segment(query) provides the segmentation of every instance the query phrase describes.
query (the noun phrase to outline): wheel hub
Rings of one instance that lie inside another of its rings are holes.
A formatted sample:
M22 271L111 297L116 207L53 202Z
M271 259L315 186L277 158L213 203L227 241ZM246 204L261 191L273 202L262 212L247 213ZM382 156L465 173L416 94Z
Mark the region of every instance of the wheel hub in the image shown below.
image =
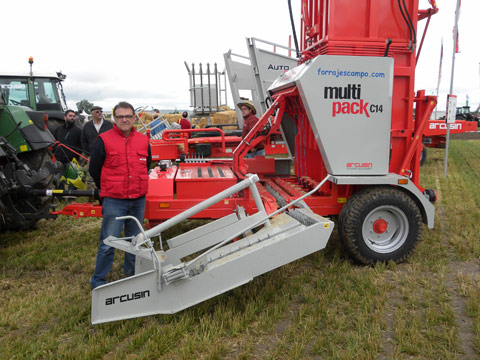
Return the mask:
M372 250L378 253L390 253L400 248L404 243L408 235L409 227L407 218L404 212L397 207L390 205L384 205L376 208L367 215L363 223L362 230L362 234L366 245Z
M380 234L384 233L387 229L388 225L386 221L382 219L378 219L374 222L373 227L373 229L375 233Z

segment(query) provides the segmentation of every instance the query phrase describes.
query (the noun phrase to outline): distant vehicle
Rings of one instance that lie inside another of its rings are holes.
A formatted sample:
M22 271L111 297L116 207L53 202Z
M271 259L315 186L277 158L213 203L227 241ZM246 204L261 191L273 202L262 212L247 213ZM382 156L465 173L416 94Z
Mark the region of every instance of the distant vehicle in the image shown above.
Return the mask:
M456 120L473 121L477 122L477 128L480 124L480 117L477 112L471 112L470 107L471 106L465 105L467 106L457 107L456 112ZM444 116L439 119L445 119L445 116Z

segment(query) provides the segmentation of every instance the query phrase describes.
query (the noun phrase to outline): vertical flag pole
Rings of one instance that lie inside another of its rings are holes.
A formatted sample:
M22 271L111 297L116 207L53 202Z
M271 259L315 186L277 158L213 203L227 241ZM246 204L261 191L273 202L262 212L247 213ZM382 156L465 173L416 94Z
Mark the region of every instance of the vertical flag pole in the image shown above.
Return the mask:
M456 10L455 15L454 40L451 75L450 88L449 94L451 95L453 92L454 70L455 60L455 55L458 50L458 23L459 15L460 1L462 0L457 0ZM444 177L448 176L447 175L448 156L449 146L450 129L450 125L447 121L446 147L445 151L444 170Z
M441 43L441 49L439 67L439 71L437 85L436 94L438 100L439 87L441 80L442 69L443 55L443 38L442 36ZM435 111L434 118L438 120L437 113L438 106L435 107Z

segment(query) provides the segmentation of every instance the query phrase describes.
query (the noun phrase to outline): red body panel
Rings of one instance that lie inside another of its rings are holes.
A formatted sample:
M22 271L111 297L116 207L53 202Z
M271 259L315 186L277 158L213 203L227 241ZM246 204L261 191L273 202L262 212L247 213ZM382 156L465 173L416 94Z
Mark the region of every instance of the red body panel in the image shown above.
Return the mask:
M434 136L445 136L447 131L447 125L445 120L430 120L424 134L425 137ZM450 134L469 132L477 131L477 123L473 121L456 120L455 123L450 124Z
M435 148L445 148L446 144L446 133L447 125L445 120L430 120L427 128L424 133L423 143L426 147ZM455 134L460 133L477 131L477 123L473 121L456 120L455 123L450 124L450 134Z
M237 179L232 170L226 166L214 166L211 164L181 164L176 177L177 195L177 199L207 198L236 184Z

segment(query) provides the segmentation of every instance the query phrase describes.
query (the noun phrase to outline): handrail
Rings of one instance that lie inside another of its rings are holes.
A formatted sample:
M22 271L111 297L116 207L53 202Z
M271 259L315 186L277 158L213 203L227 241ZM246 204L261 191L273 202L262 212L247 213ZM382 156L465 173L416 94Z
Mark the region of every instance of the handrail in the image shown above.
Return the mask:
M199 129L179 129L165 130L162 135L162 139L167 142L174 142L179 140L179 137L175 138L171 137L171 135L176 134L181 134L186 133L188 134L198 132L219 132L221 136L222 150L224 153L226 148L225 145L225 133L219 128L201 128ZM187 149L188 145L188 138L184 136L183 141L184 141L185 149Z
M76 151L68 146L58 141L55 141L53 145L53 147L59 148L60 147L64 147L68 150L78 155L84 159L85 159L88 163L89 159L80 153Z
M271 134L276 132L280 127L286 105L286 97L296 94L298 88L294 87L280 92L272 104L249 132L242 140L233 152L233 169L236 175L241 178L245 178L246 168L244 157L248 152L251 149L266 138ZM271 125L266 134L258 134L265 128L268 123ZM276 112L272 122L270 122L271 117Z

